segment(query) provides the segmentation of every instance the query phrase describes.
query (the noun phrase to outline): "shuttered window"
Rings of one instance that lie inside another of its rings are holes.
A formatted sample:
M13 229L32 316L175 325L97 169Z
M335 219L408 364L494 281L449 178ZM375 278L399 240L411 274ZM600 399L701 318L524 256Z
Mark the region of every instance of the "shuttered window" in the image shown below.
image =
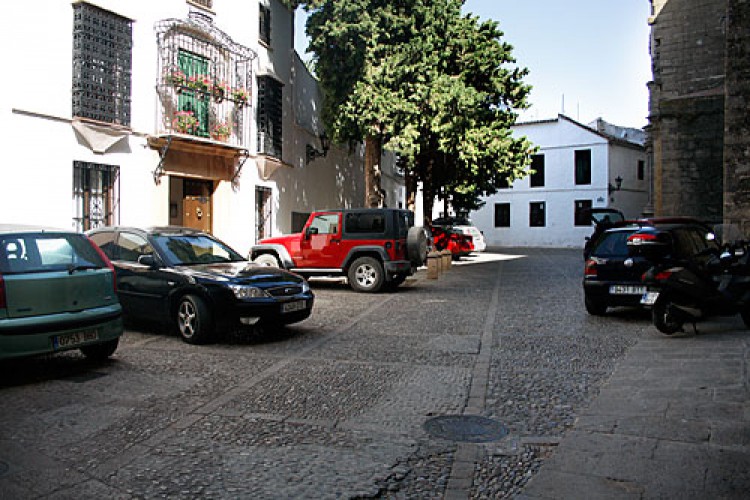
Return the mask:
M283 139L282 134L282 97L283 85L275 79L269 76L260 76L258 80L258 152L281 159Z

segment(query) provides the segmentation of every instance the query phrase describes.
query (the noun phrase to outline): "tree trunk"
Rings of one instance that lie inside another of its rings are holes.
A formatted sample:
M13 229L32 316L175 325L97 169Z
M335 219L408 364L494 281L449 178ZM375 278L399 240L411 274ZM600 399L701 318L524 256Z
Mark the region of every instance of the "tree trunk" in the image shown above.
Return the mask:
M381 185L381 174L382 144L380 138L375 136L368 136L365 140L365 195L364 206L368 208L375 208L382 207L384 200L383 191Z
M423 182L423 210L424 224L427 228L431 225L432 215L434 203L435 193L433 182L433 175L434 159L432 158L427 159L427 160Z
M406 208L414 213L416 210L416 200L418 184L417 174L412 170L408 169L405 174Z

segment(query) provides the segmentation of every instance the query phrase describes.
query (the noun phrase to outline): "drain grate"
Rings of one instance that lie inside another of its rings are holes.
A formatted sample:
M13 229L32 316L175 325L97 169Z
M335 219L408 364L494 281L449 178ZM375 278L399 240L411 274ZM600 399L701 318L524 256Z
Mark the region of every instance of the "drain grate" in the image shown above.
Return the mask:
M476 443L496 441L501 439L507 435L508 431L501 423L486 417L471 415L455 415L453 416L439 416L430 419L423 424L424 430L434 437L455 441Z

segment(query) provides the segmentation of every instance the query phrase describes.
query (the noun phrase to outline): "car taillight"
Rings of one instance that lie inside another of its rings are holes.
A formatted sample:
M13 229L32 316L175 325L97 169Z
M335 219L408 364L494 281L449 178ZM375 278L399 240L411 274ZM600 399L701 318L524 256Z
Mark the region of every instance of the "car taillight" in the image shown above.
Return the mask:
M597 267L596 269L597 261L593 259L588 259L586 262L585 266L584 275L586 277L593 277L597 276L598 272Z
M112 271L112 277L113 287L115 294L117 291L117 282L116 273L114 267L112 263L100 247L95 243L90 238L86 237L89 243L94 249L104 262L107 267Z
M648 243L653 243L657 241L657 237L655 234L641 233L637 233L630 236L627 240L629 244L634 245L640 245Z
M5 289L4 280L2 275L0 272L0 309L4 309L7 307L6 300Z
M671 270L667 270L659 272L655 276L655 280L660 281L665 281L670 278L673 273Z

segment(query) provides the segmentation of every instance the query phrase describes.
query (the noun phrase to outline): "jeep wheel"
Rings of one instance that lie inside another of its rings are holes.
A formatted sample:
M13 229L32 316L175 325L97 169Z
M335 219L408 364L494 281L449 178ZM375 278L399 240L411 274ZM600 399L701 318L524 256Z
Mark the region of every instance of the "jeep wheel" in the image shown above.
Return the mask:
M427 235L422 227L412 226L407 233L407 253L410 261L415 267L422 266L426 261L428 249Z
M280 267L278 259L272 254L260 254L252 261L259 265L273 267Z
M353 262L348 271L348 280L351 288L359 292L377 292L382 288L384 281L384 272L382 264L374 258L370 257L360 257Z

